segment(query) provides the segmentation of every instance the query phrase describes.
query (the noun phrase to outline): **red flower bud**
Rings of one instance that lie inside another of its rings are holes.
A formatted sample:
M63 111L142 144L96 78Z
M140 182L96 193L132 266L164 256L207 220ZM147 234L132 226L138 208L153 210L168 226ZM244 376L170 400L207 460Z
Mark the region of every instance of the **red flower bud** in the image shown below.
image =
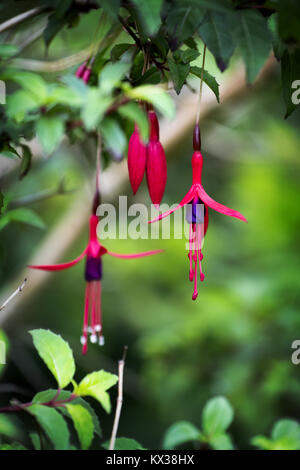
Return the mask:
M143 179L144 174L146 165L147 151L147 147L142 141L140 137L137 125L135 125L134 131L130 138L129 142L128 151L128 167L129 177L132 189L135 195Z
M159 206L163 196L167 178L167 167L164 149L159 141L159 126L157 117L154 111L149 111L148 115L150 126L150 137L147 149L147 164L146 169L148 189L152 203L156 206Z
M91 68L86 68L83 74L82 79L86 84L87 84L90 78L91 74Z
M75 75L77 76L75 77L82 78L85 71L86 71L86 67L87 61L84 62L84 63L79 66L77 70Z

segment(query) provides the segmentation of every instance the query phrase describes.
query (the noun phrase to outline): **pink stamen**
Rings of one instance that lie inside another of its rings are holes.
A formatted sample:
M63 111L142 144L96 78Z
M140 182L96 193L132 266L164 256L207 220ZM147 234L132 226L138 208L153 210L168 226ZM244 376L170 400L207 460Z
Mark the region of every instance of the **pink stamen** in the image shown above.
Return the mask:
M92 332L90 339L92 343L95 343L97 340L95 327L96 325L96 283L97 282L93 281L91 283L91 334Z
M188 255L190 262L189 279L192 283L194 276L194 272L192 264L192 254L193 248L192 250L193 242L193 237L192 224L190 224L189 242L189 253Z

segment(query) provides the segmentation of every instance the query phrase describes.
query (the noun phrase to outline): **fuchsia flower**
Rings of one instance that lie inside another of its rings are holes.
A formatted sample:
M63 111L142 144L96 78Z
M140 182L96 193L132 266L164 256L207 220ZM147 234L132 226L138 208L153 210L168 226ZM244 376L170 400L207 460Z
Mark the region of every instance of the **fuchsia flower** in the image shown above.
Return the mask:
M76 72L76 77L80 78L86 83L88 83L89 80L91 75L91 66L88 66L89 60L86 60L84 63L79 66ZM91 60L90 65L92 65L92 61Z
M102 268L102 256L106 254L123 259L131 259L143 257L160 253L164 250L156 250L132 254L120 254L109 251L98 241L96 230L98 222L98 218L96 214L96 210L99 202L99 196L96 195L93 207L93 212L89 220L89 239L88 244L84 251L75 259L67 263L51 265L31 265L29 268L51 271L58 271L70 268L86 257L85 272L86 287L85 296L83 331L81 342L83 346L82 353L86 355L87 349L87 345L88 333L91 333L90 339L92 343L99 342L100 345L104 345L104 338L102 332L101 290Z
M159 140L159 123L155 112L151 110L148 112L148 116L150 129L149 141L147 145L142 142L137 124L129 141L128 154L128 169L130 182L135 195L142 181L145 171L146 171L148 189L152 203L156 206L159 206L164 193L167 177L167 168L165 154L163 147Z
M187 215L187 220L190 225L189 246L189 253L188 255L190 264L189 277L191 283L194 279L194 289L192 299L195 300L198 295L197 287L198 265L199 264L200 281L204 281L204 276L201 263L203 258L202 250L203 242L208 226L208 207L216 211L227 216L234 217L247 222L245 218L242 214L223 205L213 200L205 191L202 185L201 176L202 176L203 158L201 152L201 142L199 125L196 124L194 132L194 152L192 158L192 166L193 176L192 185L187 193L178 205L173 209L161 214L149 223L158 221L169 215L176 210L186 205L191 205L191 209ZM204 205L204 214L202 215L199 210L199 204Z

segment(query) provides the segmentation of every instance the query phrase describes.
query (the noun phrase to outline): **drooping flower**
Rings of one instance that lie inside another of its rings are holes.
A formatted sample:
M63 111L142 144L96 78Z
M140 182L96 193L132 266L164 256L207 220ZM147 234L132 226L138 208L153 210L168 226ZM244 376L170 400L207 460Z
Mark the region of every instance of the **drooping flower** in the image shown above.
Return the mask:
M239 212L231 209L213 200L205 191L202 185L202 176L203 158L201 152L201 146L200 129L197 123L194 132L194 141L193 139L194 152L192 158L192 169L193 175L192 184L188 192L177 206L173 209L169 210L150 221L150 223L161 220L182 207L188 205L187 220L190 225L189 240L189 252L188 254L190 266L189 275L190 282L194 281L194 289L192 299L195 300L198 295L197 285L198 267L199 266L200 281L203 281L205 277L202 270L202 260L203 258L202 249L204 237L207 231L209 219L208 212L210 208L222 214L239 219L243 221L247 222L244 216ZM201 205L203 209L201 212Z
M149 141L147 145L143 143L139 131L137 124L129 141L128 152L128 165L129 177L132 189L135 195L142 181L145 171L147 178L147 183L150 197L152 202L155 206L159 206L164 193L167 177L167 168L165 154L163 147L159 140L159 123L155 112L151 109L148 113L149 126L150 130L149 137Z
M85 269L86 290L85 295L84 312L83 331L81 339L82 347L82 353L86 355L87 349L88 335L90 332L90 339L93 344L97 342L101 345L104 345L104 339L102 325L101 292L102 268L102 258L105 254L115 257L125 259L131 259L144 257L160 253L164 250L156 250L132 254L121 254L109 251L99 242L96 231L98 222L98 218L96 214L96 210L99 202L99 195L96 194L93 205L93 212L89 220L89 238L88 243L84 251L75 259L67 263L50 265L30 265L29 268L38 269L48 271L59 271L67 269L79 263L84 257L86 258Z
M87 84L89 81L91 74L92 70L91 67L94 60L94 58L92 59L88 59L77 68L76 73L75 72L76 77L81 79Z

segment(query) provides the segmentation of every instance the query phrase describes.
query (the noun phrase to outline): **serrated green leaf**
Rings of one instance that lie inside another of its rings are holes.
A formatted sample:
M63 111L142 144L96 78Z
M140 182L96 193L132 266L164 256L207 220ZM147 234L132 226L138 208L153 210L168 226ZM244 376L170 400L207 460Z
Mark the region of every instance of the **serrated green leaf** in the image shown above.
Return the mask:
M58 390L51 389L43 391L36 394L31 402L41 404L50 402L55 396L57 401L64 400L69 400L71 396L71 392L65 390L61 390L58 396L57 395ZM102 437L102 432L100 426L99 420L94 410L88 402L81 397L78 397L72 400L72 404L76 404L80 405L86 409L92 417L94 430L96 434L100 437ZM61 413L65 413L65 408L60 408Z
M43 116L36 122L36 128L37 136L44 150L48 153L52 153L59 144L64 134L64 124L62 118L55 116Z
M230 404L226 398L221 396L212 399L207 402L203 410L202 417L202 422L203 428L205 435L210 437L219 435L224 433L231 423L234 415L233 410Z
M116 63L108 63L101 71L99 75L99 86L103 94L108 94L112 92L113 88L117 85L119 85L121 81L130 68L130 63L118 62Z
M78 404L77 405L71 404L67 404L66 408L72 420L78 436L81 446L82 450L87 450L90 446L93 439L94 431L93 421L91 416L89 412L82 406Z
M84 122L86 129L89 130L95 129L103 117L106 111L113 101L113 99L111 96L102 94L99 90L95 88L91 88L87 96L86 101L81 113L81 116Z
M141 20L145 28L151 37L158 31L161 24L161 19L160 14L162 6L163 0L133 0L133 2L136 6L140 15Z
M122 437L116 439L115 443L114 450L146 450L141 444L134 439ZM110 448L109 447L110 442L107 441L101 445L106 449Z
M169 94L157 86L147 85L142 85L144 86L137 87L127 91L128 96L133 99L140 99L146 101L150 103L159 111L166 117L170 119L174 116L175 112L175 106L173 101Z
M56 379L58 384L59 388L65 388L71 381L75 372L75 364L72 351L67 342L63 340L61 336L54 333L48 330L38 329L40 330L31 330L30 332L33 338L34 345L40 356L43 360Z
M94 398L99 401L105 410L108 414L111 410L110 398L106 390L107 390L117 383L118 379L116 375L101 370L87 375L74 390L74 394L81 396L90 396Z
M56 450L67 450L69 447L69 433L67 425L64 419L56 409L50 407L36 404L30 406L26 409L30 414L34 416L44 431L47 436L53 444Z
M230 59L233 53L235 48L227 18L227 15L214 11L208 11L203 21L198 29L199 34L203 41L214 56L217 64L221 71L227 68Z
M176 93L179 94L183 86L188 75L190 70L190 66L189 64L185 64L177 63L169 59L168 62L170 73L174 86Z
M27 92L23 90L19 90L12 94L8 96L6 102L6 111L9 118L14 119L19 123L19 122L23 121L27 113L37 109L39 105L36 99L32 95Z
M220 102L219 97L219 85L215 78L208 71L204 69L203 72L203 80L207 85L212 90L215 95L218 102L219 103ZM201 79L202 75L202 67L193 66L192 68L191 66L190 72L196 76Z
M47 87L46 83L42 77L38 74L32 72L15 70L11 69L4 72L3 77L4 80L10 79L21 86L26 92L30 93L31 97L40 105L44 104L47 96Z
M248 83L252 83L255 79L268 58L271 50L272 42L271 32L268 28L268 24L266 20L259 12L251 10L237 10L229 16L232 34L236 44L238 46L246 66L247 79Z
M179 445L188 442L195 441L199 440L201 435L200 430L195 427L192 423L185 421L181 421L172 425L166 432L163 443L163 449L173 449Z
M125 135L123 131L117 122L117 121L110 117L105 117L100 124L100 131L106 146L115 156L118 161L123 157L125 150L127 141Z
M189 48L184 50L179 50L175 52L174 52L173 56L176 62L178 60L183 63L186 64L191 62L198 58L200 54L198 50L197 49L193 49Z
M144 111L140 107L139 105L133 102L130 102L125 105L120 107L118 111L120 115L131 120L132 122L137 124L143 141L146 142L148 141L149 133L149 126L148 119Z

